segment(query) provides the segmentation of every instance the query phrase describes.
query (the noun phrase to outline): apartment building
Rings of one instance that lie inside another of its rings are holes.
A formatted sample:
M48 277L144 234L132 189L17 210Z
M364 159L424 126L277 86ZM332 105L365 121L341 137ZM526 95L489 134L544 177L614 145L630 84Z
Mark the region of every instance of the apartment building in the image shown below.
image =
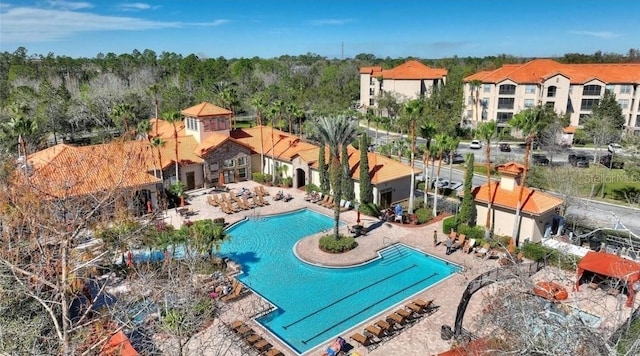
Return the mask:
M540 104L553 107L559 114L570 114L571 126L581 127L585 118L589 116L593 107L597 105L607 91L614 93L626 120L625 129L628 134L640 135L640 64L563 64L547 59L536 59L523 64L509 64L492 71L481 71L465 78L464 83L465 106L462 119L468 125L474 127L480 122L491 120L497 121L499 127L505 127L513 115L523 110Z
M445 84L448 71L446 69L432 68L415 60L411 60L391 69L385 70L380 67L361 67L360 72L360 108L377 108L379 99L385 92L391 93L398 98L400 102L411 100L420 97L428 96L431 92L432 88Z

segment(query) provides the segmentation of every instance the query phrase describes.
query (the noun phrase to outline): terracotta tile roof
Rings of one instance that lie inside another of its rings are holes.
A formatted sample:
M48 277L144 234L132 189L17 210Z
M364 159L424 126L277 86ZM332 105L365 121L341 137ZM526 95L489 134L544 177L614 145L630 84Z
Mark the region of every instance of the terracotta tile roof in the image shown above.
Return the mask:
M148 173L147 164L150 159L149 150L139 144L115 142L107 144L78 147L62 144L29 155L28 162L32 165L33 170L29 177L30 182L40 191L51 197L76 196L115 189L132 188L143 185L159 183L159 179Z
M232 111L222 108L207 102L203 102L199 104L183 110L181 112L182 115L197 118L209 117L214 116L224 116L233 115Z
M415 60L410 60L394 68L388 70L384 70L380 73L384 79L439 79L447 76L447 69L431 68Z
M562 200L553 196L524 186L522 200L522 211L532 215L541 215L563 204ZM491 182L491 191L493 195L493 205L514 210L516 209L520 192L520 186L516 186L513 190L502 189L499 182ZM489 185L485 184L474 188L472 193L476 201L484 203L489 203Z
M483 71L464 78L465 83L474 80L479 80L485 83L498 83L508 79L518 83L539 83L544 80L555 75L559 74L568 78L572 84L582 84L594 79L597 79L605 83L640 83L640 64L636 63L612 64L562 64L550 59L536 59L523 64L509 64L492 71Z
M100 356L138 356L139 354L132 345L130 341L126 335L122 331L118 331L118 332L112 335L107 342L100 350Z
M577 127L575 126L569 126L564 128L563 127L563 132L569 134L575 134Z
M193 136L183 136L178 138L178 158L181 164L197 164L205 162L197 153L198 143ZM175 140L172 138L167 138L163 147L160 148L160 150L162 161L162 169L167 168L175 162ZM153 156L157 163L157 167L161 167L158 161L157 149ZM151 165L149 168L153 169L153 161L151 161Z
M497 165L496 168L499 172L504 173L510 173L514 175L518 175L523 173L524 172L526 168L524 165L514 162L509 162L499 165Z
M378 74L382 71L382 67L376 66L372 66L374 67L364 67L360 68L360 74L365 74L374 75Z
M174 135L174 128L172 124L164 120L156 118L152 118L150 121L150 130L149 134L156 137L156 121L158 124L158 136L162 138L172 138ZM184 120L176 123L176 127L178 136L186 136Z
M226 135L217 133L211 133L206 139L196 146L195 150L195 154L201 157L205 155L206 153L219 147L227 141L231 141L235 143L252 149L252 147L247 144Z
M295 157L299 157L306 162L314 169L318 169L318 162L319 147L313 144L302 141L295 142L298 138L285 132L278 130L274 130L274 137L276 143L274 151L278 159L291 162ZM377 184L398 179L410 175L409 166L376 153L368 152L368 158L372 183ZM239 141L250 145L255 153L260 153L260 126L257 127L241 129L232 131L231 135ZM350 170L354 179L359 179L359 173L360 151L350 146L348 149ZM271 127L263 127L263 147L265 155L271 156ZM329 153L325 149L325 160L328 161ZM414 168L414 173L420 173L420 169Z

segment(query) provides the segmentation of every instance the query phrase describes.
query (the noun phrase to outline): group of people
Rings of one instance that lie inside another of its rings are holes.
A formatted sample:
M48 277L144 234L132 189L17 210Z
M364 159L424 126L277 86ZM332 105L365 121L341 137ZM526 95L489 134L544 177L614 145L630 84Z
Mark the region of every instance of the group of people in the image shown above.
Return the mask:
M393 206L383 210L380 217L381 220L386 221L400 220L401 224L403 221L403 209L401 205L400 204L396 204Z

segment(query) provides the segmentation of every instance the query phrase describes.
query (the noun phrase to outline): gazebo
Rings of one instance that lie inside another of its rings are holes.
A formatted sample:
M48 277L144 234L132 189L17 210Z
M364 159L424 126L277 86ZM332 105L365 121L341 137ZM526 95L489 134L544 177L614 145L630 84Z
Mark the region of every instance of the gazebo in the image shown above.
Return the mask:
M581 277L586 270L593 273L618 279L625 283L627 287L628 293L626 306L633 307L635 292L640 286L640 263L615 255L607 253L590 251L583 257L578 265L577 271L576 290L579 290L579 286Z

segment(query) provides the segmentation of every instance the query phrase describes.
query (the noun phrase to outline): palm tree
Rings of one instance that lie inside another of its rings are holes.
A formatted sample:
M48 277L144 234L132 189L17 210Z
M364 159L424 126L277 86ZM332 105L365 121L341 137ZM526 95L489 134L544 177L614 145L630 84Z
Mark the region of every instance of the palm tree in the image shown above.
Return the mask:
M486 229L485 236L487 238L491 236L493 230L491 214L492 214L492 204L493 200L491 178L491 140L497 136L497 125L495 121L487 121L479 124L476 131L476 135L482 140L486 142L485 155L486 173L488 185L488 199L487 212L485 224Z
M459 144L459 140L460 139L451 137L451 138L447 143L446 151L448 155L449 161L449 182L453 181L452 180L453 162L453 158L457 148Z
M155 136L158 136L158 129L159 131L158 124L159 126L158 119L158 113L159 103L158 99L159 87L157 84L152 84L148 89L148 93L153 97L154 103L154 112L156 121L155 122Z
M427 193L429 189L429 183L428 166L431 156L431 140L436 133L436 127L430 122L428 122L421 126L420 127L420 136L426 140L425 148L423 156L423 175L425 178L424 203L426 207L428 197Z
M447 148L451 144L448 142L452 139L448 135L444 134L437 134L434 139L435 140L434 147L437 153L438 161L438 166L437 171L434 182L434 197L433 212L433 216L437 216L437 208L438 186L440 175L442 161L443 155Z
M297 106L294 112L294 118L296 118L298 122L298 135L301 139L303 135L302 132L302 122L305 117L305 113L304 109L301 108Z
M153 153L153 149L157 150L158 156L158 163L160 167L160 178L163 182L164 184L163 171L161 149L165 146L166 142L160 137L157 136L150 139L148 144L151 148ZM155 174L155 158L154 156L154 176Z
M413 214L415 187L414 158L416 131L415 129L417 120L420 120L423 115L424 103L421 99L416 99L406 103L403 107L400 123L403 124L409 123L410 147L410 169L411 175L408 213Z
M274 150L275 149L274 126L276 118L279 122L282 118L285 103L279 100L272 103L271 107L269 109L269 113L271 128L271 157L272 155L271 163L272 183L275 183L276 175L276 167L275 169L276 158Z
M174 133L173 138L174 136L175 152L175 168L176 182L180 182L179 169L179 144L178 139L177 128L176 124L182 120L181 114L176 111L171 111L163 115L163 119L168 122L172 124Z
M480 101L479 96L479 90L482 84L482 81L478 80L472 80L469 84L471 89L471 93L473 102L474 109L473 107L474 113L474 125L478 125L478 117Z
M519 244L519 237L521 218L522 198L529 168L529 159L532 142L536 137L548 124L548 118L543 107L540 105L534 108L530 108L520 112L513 117L508 123L511 127L521 131L525 138L524 166L524 170L519 187L519 195L516 209L515 220L513 235L517 247Z
M113 117L114 121L118 126L123 125L124 127L125 134L129 132L129 121L135 117L135 113L134 108L132 105L125 103L121 103L113 108L111 112L111 116Z
M234 111L234 107L239 104L238 97L234 87L228 87L224 89L219 93L221 102L222 102L224 107L232 112L232 117L231 121L232 125L232 129L236 127L235 117L233 113Z
M264 173L264 159L263 136L263 123L262 118L263 110L265 109L266 103L262 95L260 94L255 96L252 100L252 104L256 109L257 125L261 126L260 127L260 148L261 162L260 160L261 168L260 173Z
M31 118L26 115L26 110L23 108L18 108L13 111L13 117L7 122L2 125L3 136L4 136L11 141L18 139L18 151L20 155L27 156L26 139L38 131L38 124L36 120Z
M326 145L329 149L331 154L330 171L331 183L334 195L334 200L339 202L342 197L342 187L343 171L341 168L341 155L343 147L350 144L355 138L357 134L358 126L357 122L341 116L336 118L322 117L318 119L314 126L319 138L321 144ZM339 204L334 204L334 239L339 239L340 208Z

